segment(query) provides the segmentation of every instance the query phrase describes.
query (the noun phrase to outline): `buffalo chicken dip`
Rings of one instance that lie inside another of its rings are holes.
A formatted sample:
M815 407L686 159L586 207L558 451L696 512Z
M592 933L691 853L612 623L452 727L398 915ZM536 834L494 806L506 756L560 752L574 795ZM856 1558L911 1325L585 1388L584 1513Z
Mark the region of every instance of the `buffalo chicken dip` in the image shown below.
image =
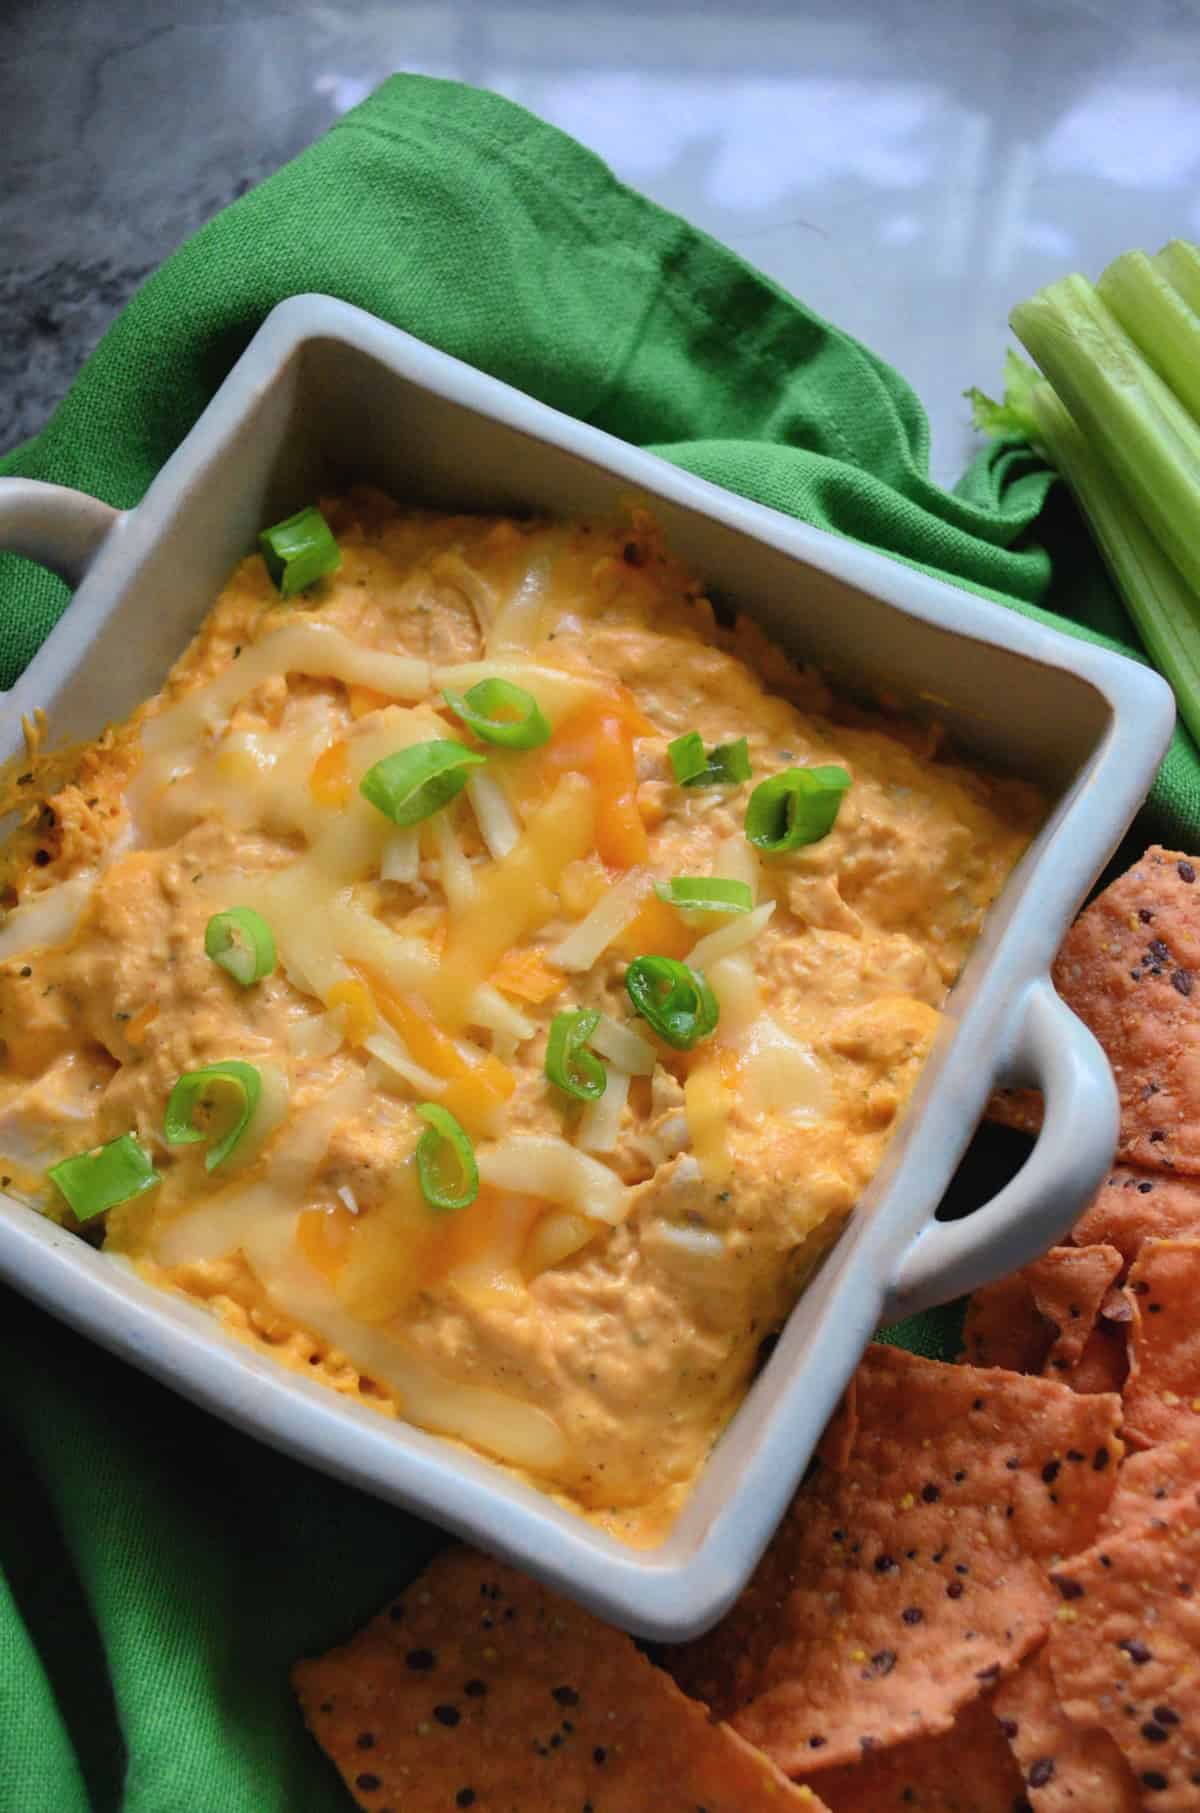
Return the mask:
M10 778L22 821L4 851L7 917L0 931L0 1167L5 1187L161 1285L205 1303L231 1332L345 1395L485 1452L632 1544L660 1541L752 1377L763 1341L778 1328L873 1175L935 1035L944 998L1042 810L1034 790L948 760L933 729L841 702L743 620L728 628L640 510L621 523L498 520L410 511L363 490L275 526L237 570L159 695L84 749L31 755Z

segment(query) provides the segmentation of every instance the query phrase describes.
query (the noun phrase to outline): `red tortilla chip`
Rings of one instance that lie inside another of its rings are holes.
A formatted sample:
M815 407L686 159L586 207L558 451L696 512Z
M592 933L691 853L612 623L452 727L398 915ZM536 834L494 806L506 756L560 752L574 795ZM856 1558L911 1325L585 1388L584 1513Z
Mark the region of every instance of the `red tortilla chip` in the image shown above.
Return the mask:
M1200 1511L1193 1488L1167 1501L1163 1517L1147 1521L1063 1564L1054 1576L1063 1600L1048 1644L1048 1658L1063 1709L1077 1724L1107 1729L1126 1756L1147 1806L1159 1813L1194 1813L1200 1802Z
M1132 1264L1145 1238L1200 1238L1200 1179L1127 1166L1116 1166L1074 1228L1072 1238L1079 1244L1102 1242L1119 1249L1126 1265Z
M1012 1813L1024 1803L1021 1776L991 1708L990 1698L986 1695L964 1707L950 1732L937 1737L919 1739L869 1756L857 1765L827 1771L820 1776L818 1786L831 1813Z
M710 1636L664 1655L665 1663L688 1690L702 1694L789 1774L802 1778L854 1761L866 1751L949 1730L960 1708L984 1692L1041 1641L1056 1604L1041 1565L1088 1544L1112 1492L1119 1400L1078 1395L1056 1382L930 1361L892 1347L873 1346L858 1371L859 1438L844 1473L824 1469L801 1489L745 1596Z
M1077 1364L1061 1377L1074 1390L1084 1393L1120 1393L1123 1389L1128 1370L1125 1328L1124 1323L1109 1321L1102 1310L1101 1318L1094 1327ZM1117 1293L1125 1303L1123 1293Z
M1129 1334L1130 1370L1124 1393L1126 1437L1132 1446L1145 1447L1200 1433L1200 1241L1146 1240L1130 1273L1127 1288L1134 1312Z
M1019 1373L1041 1374L1054 1337L1037 1307L1030 1281L1023 1269L977 1289L970 1298L963 1330L964 1357L973 1365L1003 1367Z
M292 1678L309 1728L338 1768L356 1801L371 1813L443 1813L470 1806L487 1813L523 1808L545 1813L652 1807L659 1813L821 1813L814 1791L789 1784L763 1757L686 1696L622 1634L524 1576L462 1547L440 1555L406 1593L345 1646L296 1665Z
M1200 1487L1200 1439L1182 1438L1127 1456L1118 1470L1114 1495L1101 1521L1097 1542L1113 1536L1162 1514L1163 1504L1189 1487Z
M997 1691L993 1701L995 1714L1021 1770L1021 1779L1039 1813L1140 1813L1142 1796L1127 1762L1107 1730L1080 1726L1068 1718L1058 1698L1045 1648L1030 1657Z
M857 1390L857 1373L850 1381L833 1416L827 1425L817 1449L818 1455L824 1465L838 1471L844 1470L849 1461L858 1429Z
M1191 1174L1200 1173L1200 892L1198 864L1182 854L1155 847L1091 903L1068 932L1051 973L1060 996L1096 1034L1112 1065L1122 1105L1118 1155L1124 1163Z
M1081 1358L1109 1287L1121 1269L1121 1255L1113 1246L1057 1246L1021 1270L973 1294L964 1326L965 1355L972 1364L998 1366L1055 1377L1068 1375Z

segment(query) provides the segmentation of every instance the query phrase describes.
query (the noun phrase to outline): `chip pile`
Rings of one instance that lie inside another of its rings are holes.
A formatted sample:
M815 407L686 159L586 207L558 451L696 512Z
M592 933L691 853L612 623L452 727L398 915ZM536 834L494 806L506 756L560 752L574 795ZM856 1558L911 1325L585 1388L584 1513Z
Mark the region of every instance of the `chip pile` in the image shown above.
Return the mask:
M947 1365L884 1346L869 1348L805 1481L744 1593L712 1633L648 1659L627 1637L510 1569L464 1548L449 1551L346 1647L296 1666L294 1680L306 1720L361 1806L376 1813L517 1813L787 1813L1124 1813L1200 1813L1200 862L1155 848L1080 916L1055 963L1057 988L1100 1037L1116 1073L1123 1112L1117 1167L1064 1244L972 1300L962 1363ZM1041 1104L1024 1092L996 1105L1003 1119L1036 1128Z

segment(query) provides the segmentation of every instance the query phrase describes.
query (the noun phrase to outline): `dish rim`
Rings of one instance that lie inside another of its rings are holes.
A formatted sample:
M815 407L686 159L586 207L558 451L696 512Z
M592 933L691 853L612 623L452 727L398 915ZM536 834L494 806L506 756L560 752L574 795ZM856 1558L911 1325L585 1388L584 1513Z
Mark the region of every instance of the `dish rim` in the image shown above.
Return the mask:
M206 1312L149 1284L9 1198L0 1198L0 1273L43 1306L244 1430L509 1557L603 1614L648 1636L669 1640L691 1636L719 1616L751 1572L826 1418L797 1402L805 1388L830 1411L886 1304L902 1312L905 1266L911 1306L929 1298L930 1268L908 1263L923 1241L948 1276L973 1246L970 1230L955 1239L937 1232L928 1206L919 1224L887 1210L915 1142L906 1136L904 1156L886 1164L871 1188L871 1213L854 1215L852 1252L824 1270L793 1312L772 1362L735 1415L664 1543L650 1550L631 1549L491 1462L400 1420L392 1423L238 1343ZM150 550L177 527L192 488L250 421L256 403L308 343L337 340L446 403L510 426L561 453L579 457L636 489L718 522L912 617L1084 680L1106 702L1110 724L1065 800L1056 839L1068 849L1055 876L1046 875L1048 847L1024 880L1026 894L989 962L1008 978L1009 1007L991 1004L992 1056L975 1085L956 1090L959 1114L977 1105L1018 1054L1062 929L1143 796L1174 720L1170 693L1151 670L710 483L535 400L343 302L301 295L274 308L197 422L136 506L104 537L71 605L2 705L10 725L85 661L92 642ZM798 1315L820 1286L832 1300L849 1297L834 1328L823 1318L830 1349L814 1393L810 1367L780 1376L799 1349ZM1107 1168L1115 1125L1112 1102L1093 1076L1083 1120L1099 1131L1099 1162L1076 1161L1076 1181ZM960 1017L918 1111L924 1114L981 996L1001 987L992 976ZM1014 935L1036 907L1041 914L1018 961ZM755 1398L761 1434L734 1440ZM711 1480L744 1460L743 1476L718 1493ZM762 1403L766 1379L773 1378L772 1403Z

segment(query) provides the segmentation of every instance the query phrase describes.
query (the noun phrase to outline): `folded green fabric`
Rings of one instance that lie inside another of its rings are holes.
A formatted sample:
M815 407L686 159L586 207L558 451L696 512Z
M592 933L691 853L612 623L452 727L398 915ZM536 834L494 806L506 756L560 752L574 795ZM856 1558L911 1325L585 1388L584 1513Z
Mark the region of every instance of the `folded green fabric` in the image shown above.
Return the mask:
M928 479L926 423L916 399L895 372L713 241L618 184L594 155L493 94L399 76L341 121L320 143L213 221L155 275L115 324L42 435L0 462L0 471L73 485L123 507L135 504L274 303L298 291L324 291L353 302L562 409L653 450L704 477L1033 614L1060 613L1090 638L1137 652L1134 635L1048 472L1023 445L989 448L952 495ZM341 1638L419 1567L441 1539L433 1529L268 1453L3 1293L0 1343L6 1487L0 1498L0 1808L9 1813L120 1809L131 1813L339 1813L347 1797L302 1730L286 1685L290 1660ZM11 684L67 601L63 587L26 563L0 557L0 685ZM1200 826L1200 771L1192 745L1179 735L1154 791L1149 829L1183 842ZM901 1337L927 1352L945 1344L947 1323L926 1317Z

